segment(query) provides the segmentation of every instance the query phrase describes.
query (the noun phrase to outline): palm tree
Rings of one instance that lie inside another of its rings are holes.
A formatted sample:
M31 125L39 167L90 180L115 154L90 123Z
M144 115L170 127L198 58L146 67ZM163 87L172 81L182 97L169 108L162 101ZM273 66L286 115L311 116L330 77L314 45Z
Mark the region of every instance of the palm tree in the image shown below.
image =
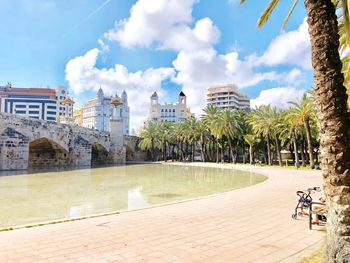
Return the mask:
M314 104L312 98L308 98L306 94L304 94L302 99L299 103L297 102L291 102L289 103L293 106L295 106L289 110L291 117L294 117L296 122L299 122L302 126L303 124L306 134L307 141L310 166L312 168L314 168L315 163L314 162L312 139L310 123L310 119L313 118L314 114Z
M249 161L251 165L254 163L254 148L255 144L259 142L255 135L251 134L247 134L243 136L245 141L249 146Z
M275 137L274 136L275 124L275 116L274 116L276 109L274 109L269 105L262 105L252 111L248 117L248 122L252 127L253 134L260 135L265 139L267 144L268 162L269 165L272 165L272 157L270 145L271 138Z
M284 141L285 141L290 138L293 144L294 152L295 167L297 168L300 166L299 161L298 148L297 144L298 136L299 133L301 128L299 120L295 118L293 112L291 112L291 109L289 109L283 112L283 120L280 125L279 129L281 129L281 135Z
M216 162L219 162L219 141L222 137L222 127L219 120L220 110L220 109L212 105L208 105L204 110L205 114L202 118L202 119L209 129L209 130L211 134L214 138L216 142Z
M182 161L184 160L183 145L184 138L185 136L184 123L175 123L175 124L172 131L173 137L175 138L177 146L177 154L178 160Z
M243 132L239 117L238 111L237 110L229 109L224 109L220 115L219 117L220 119L220 125L222 125L222 131L223 135L225 135L228 140L229 150L230 148L230 154L233 162L235 162L233 146L232 142L234 141L232 140L237 140L241 137Z
M152 161L155 161L155 148L160 145L158 144L160 143L159 138L159 128L158 124L151 122L150 122L142 129L141 134L142 140L140 141L139 146L142 150L149 150L151 151Z
M168 144L171 138L172 130L173 127L171 123L165 122L163 123L161 123L158 127L158 133L159 139L162 145L163 159L166 163L167 161L167 152Z
M199 141L201 148L201 158L202 162L204 162L206 161L205 154L206 143L209 139L210 141L210 134L209 130L207 126L203 120L199 120L196 127L196 131L197 137L199 140Z
M349 109L347 103L348 98L344 84L344 77L342 73L342 63L339 53L339 31L335 3L342 8L344 23L348 29L350 24L349 13L349 1L345 0L304 0L308 19L309 31L311 43L312 61L314 72L315 95L318 114L320 144L322 155L322 165L324 181L324 187L328 210L327 245L325 259L326 262L346 262L350 257L350 208L349 204L350 186L350 122ZM259 27L263 26L274 9L280 0L271 0L258 22ZM287 16L287 21L290 14L293 10L298 0L294 0L292 9ZM349 38L349 30L344 32L346 38ZM247 0L241 0L243 3Z
M195 118L193 117L189 119L184 123L184 126L186 133L185 137L188 144L191 145L191 160L193 163L195 154L196 143L199 138L198 139L197 126L197 122Z

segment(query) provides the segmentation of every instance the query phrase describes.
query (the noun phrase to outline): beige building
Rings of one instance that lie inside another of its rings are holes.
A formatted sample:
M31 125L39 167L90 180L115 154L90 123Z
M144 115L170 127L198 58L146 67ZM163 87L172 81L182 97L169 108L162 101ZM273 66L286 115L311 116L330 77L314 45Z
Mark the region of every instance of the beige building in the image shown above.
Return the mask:
M73 110L75 102L70 98L68 90L65 86L59 86L55 88L56 92L56 97L58 104L58 111L57 113L59 122L65 124L74 124Z
M242 109L248 111L250 110L250 98L244 94L239 92L237 86L233 84L227 85L221 85L209 87L207 91L207 105L213 105L219 108L223 108Z
M158 99L159 99L157 94L155 91L151 97L151 103L149 113L148 121L157 122L174 122L172 123L182 122L189 118L193 116L186 104L186 95L181 91L178 97L178 103L172 103L160 104Z
M83 110L81 106L80 108L74 109L73 118L74 116L74 124L79 126L83 126Z

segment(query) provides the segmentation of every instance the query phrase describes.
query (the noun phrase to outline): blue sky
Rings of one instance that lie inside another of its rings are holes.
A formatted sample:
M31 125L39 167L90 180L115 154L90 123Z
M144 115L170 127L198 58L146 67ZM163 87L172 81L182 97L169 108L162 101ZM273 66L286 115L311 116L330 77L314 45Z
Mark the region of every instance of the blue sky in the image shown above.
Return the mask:
M0 0L0 33L2 37L0 44L0 85L5 85L8 81L17 87L41 87L61 85L68 86L74 99L80 104L94 96L97 88L101 85L108 95L119 93L124 89L128 92L131 109L131 127L138 128L147 117L149 95L155 90L159 92L162 101L176 101L178 92L183 89L188 96L189 105L198 115L205 104L205 92L208 85L230 83L234 83L254 100L254 105L268 102L284 108L287 101L300 96L304 90L312 87L312 71L310 65L310 54L304 8L302 4L298 5L284 33L279 32L291 1L282 1L276 11L263 29L257 31L256 22L268 1L250 1L244 6L238 5L239 1L187 0L74 0Z

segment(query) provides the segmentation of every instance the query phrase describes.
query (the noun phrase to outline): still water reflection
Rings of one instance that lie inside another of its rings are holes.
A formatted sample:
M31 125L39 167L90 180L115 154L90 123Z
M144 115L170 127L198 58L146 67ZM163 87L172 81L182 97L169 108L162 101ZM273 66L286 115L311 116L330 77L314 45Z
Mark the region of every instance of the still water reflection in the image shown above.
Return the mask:
M148 165L134 165L65 171L34 173L8 176L0 173L0 228L41 222L46 221L71 218L107 212L145 207L152 205L198 197L244 187L264 181L265 176L237 170L180 166L146 164Z

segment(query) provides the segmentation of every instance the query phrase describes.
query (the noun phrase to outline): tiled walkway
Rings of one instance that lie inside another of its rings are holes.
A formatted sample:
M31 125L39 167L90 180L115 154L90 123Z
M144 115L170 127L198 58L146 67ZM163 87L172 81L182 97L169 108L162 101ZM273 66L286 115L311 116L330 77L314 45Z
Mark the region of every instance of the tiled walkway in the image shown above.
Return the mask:
M231 262L274 262L295 260L295 255L313 246L323 238L326 232L318 230L309 231L306 219L300 220L291 220L291 214L296 202L295 191L311 186L321 186L321 174L317 172L309 172L284 169L254 168L255 172L270 174L270 179L264 183L246 189L242 189L215 196L182 203L123 213L118 215L106 216L78 221L10 231L0 233L0 262L90 262Z

